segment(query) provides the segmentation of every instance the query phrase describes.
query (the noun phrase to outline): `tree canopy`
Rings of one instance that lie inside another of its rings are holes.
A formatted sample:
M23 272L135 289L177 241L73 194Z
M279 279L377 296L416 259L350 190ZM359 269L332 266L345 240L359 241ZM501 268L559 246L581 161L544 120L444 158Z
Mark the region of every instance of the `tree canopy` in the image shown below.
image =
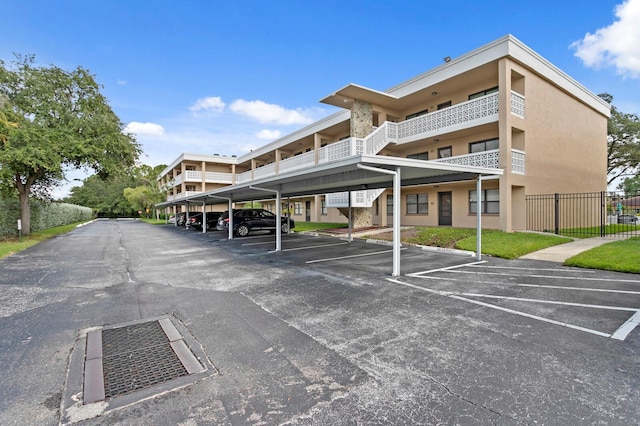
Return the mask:
M611 104L611 116L608 122L608 135L607 139L608 147L607 178L607 184L610 184L617 179L623 177L636 176L640 171L640 118L635 114L624 113L618 110L612 102L614 97L607 93L598 95L603 99Z
M79 67L72 71L66 71L56 66L37 66L33 56L16 56L17 60L9 63L0 60L0 186L6 192L19 194L24 233L28 235L30 226L30 196L49 198L51 189L65 179L65 170L80 168L93 169L100 178L124 172L134 165L142 151L133 136L124 132L124 125L110 107L93 75L86 69Z

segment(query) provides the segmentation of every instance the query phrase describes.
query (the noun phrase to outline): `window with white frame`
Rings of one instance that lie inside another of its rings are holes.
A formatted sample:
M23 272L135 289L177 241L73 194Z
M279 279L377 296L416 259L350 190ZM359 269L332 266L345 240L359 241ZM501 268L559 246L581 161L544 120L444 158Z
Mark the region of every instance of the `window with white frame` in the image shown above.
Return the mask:
M407 214L428 214L428 194L406 194L406 202Z
M321 215L327 215L327 210L326 201L327 200L323 199L321 201Z
M387 208L387 215L393 215L393 195L387 195L387 204L386 202Z
M480 212L483 214L499 214L500 207L499 202L499 189L488 189L486 190L482 190L481 194L482 196L481 204L481 208ZM469 192L469 210L470 214L477 214L478 202L477 191L473 190Z
M294 202L294 214L297 215L301 215L302 213L302 203L300 202Z

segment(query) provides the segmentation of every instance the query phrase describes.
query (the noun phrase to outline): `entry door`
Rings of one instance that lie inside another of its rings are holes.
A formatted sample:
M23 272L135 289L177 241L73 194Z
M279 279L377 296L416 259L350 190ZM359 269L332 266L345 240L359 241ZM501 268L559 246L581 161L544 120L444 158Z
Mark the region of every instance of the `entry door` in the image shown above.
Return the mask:
M306 222L310 222L311 220L311 201L306 201L305 204L305 218Z
M452 226L452 192L438 192L438 198L439 226Z

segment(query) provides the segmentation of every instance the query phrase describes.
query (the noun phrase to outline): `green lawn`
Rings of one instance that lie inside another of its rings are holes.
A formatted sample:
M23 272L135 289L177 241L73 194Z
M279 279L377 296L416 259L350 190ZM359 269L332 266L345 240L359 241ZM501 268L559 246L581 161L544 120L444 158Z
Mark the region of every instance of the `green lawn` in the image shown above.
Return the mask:
M482 253L508 259L513 259L534 251L571 241L573 241L569 238L552 235L519 232L513 233L506 233L501 231L484 229L482 233ZM471 251L476 251L476 230L471 228L427 228L419 227L410 232L411 236L402 240L409 243L428 246L454 248Z
M85 222L76 223L52 228L45 230L32 233L28 236L20 238L16 237L8 238L0 241L0 259L15 253L19 252L40 242L41 241L48 239L60 234L66 233L76 228L80 224Z
M346 228L348 225L344 223L329 223L307 222L297 222L296 220L294 230L295 232L314 231L325 229Z
M584 252L568 259L565 264L569 266L574 266L595 269L600 269L624 272L640 273L640 238L636 237L630 239L611 242Z
M560 229L559 231L560 235L577 238L587 238L596 236L600 236L601 230L604 231L604 235L611 235L619 233L640 230L640 226L633 224L611 224L609 225L605 225L603 230L599 227L600 226L583 228L574 228Z

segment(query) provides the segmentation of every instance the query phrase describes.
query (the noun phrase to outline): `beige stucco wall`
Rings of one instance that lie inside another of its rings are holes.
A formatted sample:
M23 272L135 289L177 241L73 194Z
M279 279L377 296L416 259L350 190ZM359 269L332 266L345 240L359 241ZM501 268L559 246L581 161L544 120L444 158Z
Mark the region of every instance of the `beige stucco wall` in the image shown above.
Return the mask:
M527 130L524 136L526 156L526 194L589 192L602 191L606 190L607 134L607 118L556 88L536 75L526 73L526 112Z

